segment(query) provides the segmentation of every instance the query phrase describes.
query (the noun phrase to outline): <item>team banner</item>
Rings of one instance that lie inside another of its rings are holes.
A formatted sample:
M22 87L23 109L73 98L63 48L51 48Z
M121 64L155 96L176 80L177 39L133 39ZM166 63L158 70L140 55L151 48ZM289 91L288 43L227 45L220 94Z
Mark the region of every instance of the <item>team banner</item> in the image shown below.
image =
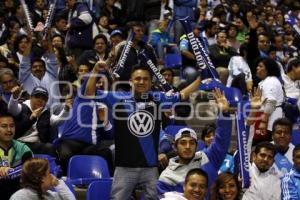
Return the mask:
M145 51L146 50L142 50L139 54L140 59L144 61L149 67L152 71L155 76L158 80L162 86L164 90L165 92L166 90L166 92L171 90L172 88L165 79L163 75L161 74L159 70L152 61L147 55Z
M131 47L133 43L133 39L135 34L133 34L135 33L131 30L126 41L126 44L123 49L121 53L120 57L116 66L116 68L113 72L113 76L116 78L119 78L124 69L124 66L126 61Z
M16 167L15 168L8 171L8 176L4 177L1 177L0 180L3 179L9 179L11 180L21 176L22 169L22 165Z
M198 67L201 69L201 73L203 78L213 78L217 79L218 77L218 75L212 62L204 46L198 38L194 35L191 25L190 26L189 16L186 17L179 20L183 26L189 42L193 50L194 54L196 58Z
M30 13L26 3L25 0L20 0L20 3L24 11L26 21L30 31L31 32L33 33L34 31L34 29L31 17L30 18Z
M244 188L248 188L250 185L249 170L249 166L250 162L248 148L248 132L245 127L244 120L242 113L235 112L235 117L237 130L238 142L238 153L239 161L240 175L242 179L242 187Z
M52 2L50 4L47 17L46 19L44 28L43 33L43 39L45 40L47 37L48 32L51 27L55 12L56 6L56 0L52 0Z

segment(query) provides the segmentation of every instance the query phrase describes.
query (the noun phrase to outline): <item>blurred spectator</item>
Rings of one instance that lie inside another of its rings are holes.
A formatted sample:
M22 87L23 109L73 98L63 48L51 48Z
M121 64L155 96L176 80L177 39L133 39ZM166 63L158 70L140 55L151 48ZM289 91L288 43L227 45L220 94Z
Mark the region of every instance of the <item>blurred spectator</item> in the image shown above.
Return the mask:
M100 17L98 21L98 24L99 32L104 35L105 35L108 40L109 38L110 27L109 24L109 17L105 15L104 15L100 16Z
M57 14L55 17L54 21L55 21L54 27L52 29L52 35L53 35L57 34L63 36L61 37L65 37L67 32L68 27L67 26L68 23L66 18L61 14Z
M80 2L75 0L66 0L66 6L68 10L68 24L67 26L68 30L66 38L66 45L71 54L74 54L76 58L86 49L91 49L93 46L93 36L97 35L98 31L96 25L93 20L93 18L90 12L88 5L85 3Z
M33 15L32 18L33 22L33 26L36 27L37 23L40 22L44 23L45 21L45 19L43 17L43 10L45 9L45 5L44 0L36 0L34 6L34 7L31 13Z
M52 142L54 138L50 135L50 127L55 126L63 122L69 111L71 107L71 104L66 104L63 110L57 115L50 113L50 109L47 109L46 106L49 96L48 91L44 88L39 86L34 88L30 96L30 98L22 103L18 103L18 98L22 91L19 86L15 86L11 91L12 95L8 104L8 112L10 113L17 119L16 126L18 133L15 137L20 141L26 143L31 149L34 153L39 154L48 154L56 158L56 152Z
M115 5L116 0L105 0L104 7L102 10L102 15L108 16L108 21L109 27L110 29L114 29L122 25L121 14L121 10L117 7Z
M238 32L236 37L238 41L239 43L240 41L240 44L244 43L245 41L246 34L248 33L248 29L246 25L245 24L245 23L241 17L236 17L234 23L237 27L238 28Z
M32 157L32 153L30 149L24 144L13 139L16 132L14 118L9 114L1 111L0 116L0 147L1 145L0 152L1 152L0 157L0 185L1 199L8 200L12 194L18 190L20 186L20 179L18 178L7 177L10 170L12 170L17 167L23 164L27 159Z
M47 200L54 199L74 200L76 199L74 195L70 190L63 180L57 179L54 175L50 173L50 169L48 161L44 159L34 158L25 162L22 168L21 180L21 184L23 188L19 190L11 196L10 200L18 200L22 199L27 200L36 200L43 199ZM55 187L55 191L51 190Z
M51 41L43 41L43 47L45 51L46 51L42 58L35 58L31 61L30 55L32 51L31 50L32 43L31 38L28 37L28 42L21 46L23 53L19 71L19 80L25 90L30 94L33 90L33 88L37 86L41 86L45 87L50 94L48 104L51 107L52 104L59 102L59 95L60 97L59 88L59 84L57 83L58 77L58 63Z
M108 57L108 41L105 35L101 34L99 34L93 39L94 46L92 50L87 50L82 53L78 59L78 63L81 64L87 65L89 67L89 71L91 70L97 61L106 61Z
M233 56L230 60L228 65L229 75L226 85L228 87L234 87L240 89L241 93L245 95L246 94L251 92L252 90L253 84L251 71L248 64L246 60L247 56L247 44L242 44L239 50L240 52L240 56Z
M294 150L293 153L293 158L294 164L293 169L290 170L289 173L285 174L285 175L282 180L281 184L282 194L282 199L284 200L295 199L295 200L299 198L300 196L300 191L299 191L297 186L298 186L300 169L300 145L297 145Z
M284 90L286 97L297 99L299 99L300 95L300 87L299 83L300 79L300 60L296 58L294 59L289 61L287 68L287 72L286 74L282 74L281 77L282 77Z
M218 26L216 22L209 21L205 21L204 24L204 31L202 31L200 36L202 37L204 41L208 41L203 43L205 43L209 45L215 44L216 43L215 34L216 34L218 30ZM207 46L206 47L207 49Z
M3 10L0 10L0 45L3 45L7 39L10 32L8 29L8 28L5 23L5 14Z
M240 49L240 44L236 37L237 37L238 30L237 26L233 24L229 24L226 28L226 32L229 44L229 46L235 49L235 51L238 51L239 47Z
M174 7L173 11L174 15L173 18L177 20L177 19L184 18L188 16L189 16L189 20L193 22L196 22L195 15L195 10L197 6L197 0L192 0L188 1L184 0L174 0ZM175 21L174 25L175 27L175 40L177 43L180 39L180 38L184 33L183 27L179 21Z
M210 46L209 49L209 54L213 63L216 68L221 67L228 68L228 64L232 56L233 56L237 55L236 51L233 47L229 46L229 41L227 40L227 36L225 32L219 32L216 37L217 43Z
M130 49L126 60L124 65L124 69L122 73L120 75L120 79L118 80L124 81L128 81L130 78L130 74L133 66L139 63L138 55L138 51L145 50L145 52L149 58L155 65L157 64L157 60L155 52L153 48L149 45L143 41L144 34L145 32L145 28L143 24L138 22L135 22L131 24L131 28L134 33L133 43ZM124 45L120 46L119 51L118 49L116 60L119 60L123 49L125 47L125 43ZM122 88L125 89L127 88Z
M172 43L172 40L168 32L167 27L169 23L169 21L167 20L161 20L163 21L159 21L159 23L158 28L154 30L151 32L150 43L156 51L161 63L162 63L165 53L170 53L170 52L179 54L179 51L176 44Z

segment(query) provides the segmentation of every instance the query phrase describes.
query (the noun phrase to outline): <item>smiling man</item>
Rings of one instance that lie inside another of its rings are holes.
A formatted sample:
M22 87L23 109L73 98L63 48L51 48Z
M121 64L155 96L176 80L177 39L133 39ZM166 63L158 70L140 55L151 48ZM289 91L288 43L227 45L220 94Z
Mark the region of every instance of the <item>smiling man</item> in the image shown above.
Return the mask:
M2 179L7 176L9 171L10 170L22 164L22 162L31 157L32 157L32 153L30 149L24 144L13 139L15 135L15 125L13 117L7 113L0 113L0 187L1 199L9 199L12 194L20 187L19 183L19 179Z
M193 169L191 169L187 174L185 178L183 193L175 192L169 192L164 194L164 198L160 199L163 200L203 200L205 199L205 195L208 188L208 176L207 174L204 170L197 168Z
M249 169L251 181L250 187L246 191L242 199L243 200L280 200L281 195L280 180L279 176L274 172L271 168L274 162L275 152L275 148L273 144L268 142L262 142L257 145L253 153L253 162L250 166Z
M129 199L132 192L136 187L141 187L144 197L146 200L157 199L156 184L158 176L158 146L161 123L160 117L162 109L167 109L175 103L188 98L191 92L197 90L201 82L199 78L179 92L173 93L156 92L150 91L152 84L152 73L149 68L141 64L132 67L129 84L133 86L132 92L120 92L96 90L96 86L97 80L96 75L107 67L105 63L101 61L95 65L86 84L85 96L95 98L95 100L105 104L110 109L112 109L113 113L115 136L115 165L116 165L111 195L111 199L115 200L124 199Z
M288 119L284 118L280 118L275 121L273 125L272 138L276 149L276 153L274 159L275 160L274 165L271 167L274 168L276 173L277 173L282 177L283 175L291 170L293 165L293 152L294 146L291 142L292 136L292 124Z
M225 157L230 144L231 130L231 121L227 120L220 116L217 122L217 126L215 138L212 144L204 151L200 151L196 152L197 146L197 136L196 132L192 129L186 127L179 129L175 136L175 143L174 145L177 153L177 157L170 159L168 167L162 172L157 183L157 188L159 195L172 191L183 192L184 185L184 180L186 175L189 170L196 168L202 168L208 175L208 186L210 186L216 177L218 170L222 164ZM228 112L229 106L227 101L224 95L218 89L214 93L219 108L223 108L223 116L229 116Z

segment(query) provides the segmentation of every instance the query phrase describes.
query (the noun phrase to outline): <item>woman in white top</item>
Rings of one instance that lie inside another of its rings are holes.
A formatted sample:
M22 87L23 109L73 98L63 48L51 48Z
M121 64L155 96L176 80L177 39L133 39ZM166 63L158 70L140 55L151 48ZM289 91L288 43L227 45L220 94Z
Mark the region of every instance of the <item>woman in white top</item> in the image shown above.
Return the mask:
M41 200L39 199L48 200L75 200L75 197L63 180L59 180L52 174L50 172L49 164L47 160L38 158L34 158L25 162L22 168L21 183L23 189L19 190L11 196L10 200ZM55 191L51 191L51 190L54 186Z
M262 92L262 98L261 96L262 103L261 110L262 114L261 119L258 126L258 130L259 130L261 135L265 135L268 134L270 140L271 136L272 126L275 120L279 118L283 117L283 111L281 106L283 102L284 98L284 94L281 83L279 79L280 75L280 70L277 63L273 60L269 58L265 58L260 60L259 60L256 73L257 77L260 79L259 86Z

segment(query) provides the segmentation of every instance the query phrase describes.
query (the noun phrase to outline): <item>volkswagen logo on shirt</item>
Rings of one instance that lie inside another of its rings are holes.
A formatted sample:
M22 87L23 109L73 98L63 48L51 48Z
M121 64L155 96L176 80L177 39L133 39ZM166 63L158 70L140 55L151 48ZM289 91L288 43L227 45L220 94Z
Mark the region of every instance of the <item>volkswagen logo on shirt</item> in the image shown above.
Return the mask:
M129 129L132 134L138 137L145 137L151 134L154 128L154 125L155 123L153 115L149 112L144 110L141 110L134 112L129 116L128 120L127 125Z

